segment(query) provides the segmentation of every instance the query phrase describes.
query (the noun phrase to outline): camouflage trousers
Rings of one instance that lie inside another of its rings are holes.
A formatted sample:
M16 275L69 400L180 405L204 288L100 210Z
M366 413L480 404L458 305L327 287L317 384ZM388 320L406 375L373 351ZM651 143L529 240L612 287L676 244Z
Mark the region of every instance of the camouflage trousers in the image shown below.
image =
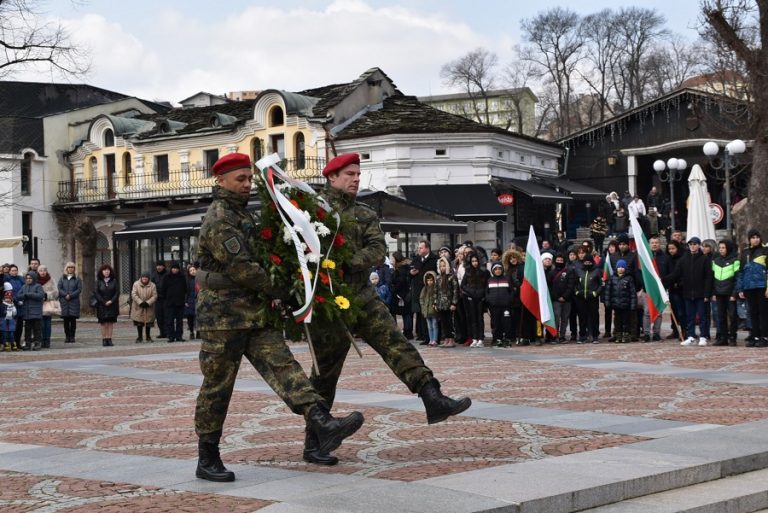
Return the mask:
M295 414L303 414L308 407L322 401L322 397L316 392L302 367L295 359L280 333L274 330L253 329L247 330L213 331L203 332L203 339L199 359L200 366L204 379L197 398L195 416L195 431L200 439L206 441L218 441L226 418L238 371L243 356L245 356L268 384Z
M357 322L355 326L348 326L350 332L359 336L381 356L383 360L393 372L413 393L417 393L433 376L432 372L426 365L417 349L405 338L385 304L374 294L369 296L365 294L361 310L367 315ZM312 321L310 329L319 367L319 374L313 369L311 377L312 384L330 407L333 403L338 380L351 344L347 335L336 326L329 326L327 321Z

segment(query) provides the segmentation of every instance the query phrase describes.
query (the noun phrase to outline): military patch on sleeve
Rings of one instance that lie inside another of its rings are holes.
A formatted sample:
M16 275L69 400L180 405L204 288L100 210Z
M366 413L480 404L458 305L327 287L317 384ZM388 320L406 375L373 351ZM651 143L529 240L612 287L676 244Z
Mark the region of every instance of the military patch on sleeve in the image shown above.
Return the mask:
M233 236L225 241L224 244L225 247L228 252L234 255L238 255L241 250L241 246L240 242L237 237Z

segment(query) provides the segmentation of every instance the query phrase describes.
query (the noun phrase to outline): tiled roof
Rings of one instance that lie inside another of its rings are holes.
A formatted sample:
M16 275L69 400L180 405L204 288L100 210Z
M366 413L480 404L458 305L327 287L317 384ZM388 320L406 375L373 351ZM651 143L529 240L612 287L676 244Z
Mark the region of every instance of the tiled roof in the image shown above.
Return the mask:
M244 101L231 101L227 103L218 105L180 109L175 109L165 113L137 116L138 119L155 122L157 127L164 119L180 123L185 126L175 129L174 134L180 135L194 133L204 129L212 128L210 124L211 117L217 114L234 117L237 121L233 125L241 124L253 117L254 100L246 100ZM154 130L137 134L138 139L145 139L160 136L165 136L169 134L159 134L155 128ZM226 127L231 128L232 124Z
M82 84L66 84L4 81L0 81L0 115L9 116L39 117L72 110L111 102L127 98L127 95Z
M561 145L528 136L510 132L501 128L478 123L464 117L444 112L420 102L414 96L393 96L384 100L382 109L369 112L353 122L338 134L338 140L394 134L435 133L492 133L524 139L552 146L559 147Z
M32 148L40 155L44 155L43 120L40 118L30 118L6 116L0 117L0 151L4 153L17 153L26 148Z

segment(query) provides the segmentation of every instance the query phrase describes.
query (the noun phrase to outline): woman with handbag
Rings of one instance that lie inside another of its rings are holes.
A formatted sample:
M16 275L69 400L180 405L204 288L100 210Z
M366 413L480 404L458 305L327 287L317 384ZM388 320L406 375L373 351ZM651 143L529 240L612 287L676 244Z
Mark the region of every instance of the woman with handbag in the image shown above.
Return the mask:
M155 310L154 306L157 300L158 294L156 286L150 279L150 274L146 272L141 275L140 279L133 283L131 293L132 306L130 316L137 331L137 336L136 343L149 342L153 342L151 335L151 329L155 321Z
M58 298L58 290L55 282L49 273L47 266L41 264L38 267L38 282L43 288L43 290L46 295L43 303L42 334L42 348L50 348L50 343L52 327L52 315L61 315L61 307Z
M80 314L80 295L82 291L82 281L75 274L75 263L70 261L66 263L64 272L62 276L58 281L58 298L60 306L60 315L62 316L65 335L65 343L75 343L76 321Z
M102 339L102 345L106 347L113 346L112 337L113 328L119 314L119 287L112 267L105 263L98 271L96 285L94 293L97 301L96 309L97 311L97 319L101 329Z

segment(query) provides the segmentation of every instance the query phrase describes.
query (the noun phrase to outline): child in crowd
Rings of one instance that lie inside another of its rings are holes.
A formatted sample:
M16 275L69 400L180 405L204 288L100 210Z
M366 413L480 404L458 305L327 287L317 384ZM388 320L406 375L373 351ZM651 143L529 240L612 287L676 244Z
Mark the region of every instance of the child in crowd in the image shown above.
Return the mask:
M448 348L455 347L456 314L459 301L459 285L457 280L452 271L450 262L447 258L441 257L438 261L438 274L436 280L436 305L438 313L441 342L438 346Z
M493 331L493 344L497 347L509 347L513 338L511 310L512 310L512 302L515 295L515 282L510 278L504 275L504 269L502 263L493 263L491 269L491 276L488 280L486 290L486 299L489 309Z
M2 332L0 335L2 337L1 342L0 351L14 351L18 350L14 338L16 326L16 318L17 311L13 301L13 294L10 290L4 292L4 296L3 301L0 305L0 328Z
M615 313L615 327L617 335L615 341L618 343L626 343L630 342L630 318L637 306L637 296L633 277L626 273L627 265L626 260L620 259L616 265L616 273L612 276L608 282L608 289L606 295L606 304L610 304Z
M423 278L424 282L424 286L421 291L419 299L419 303L421 311L427 322L429 340L428 345L434 347L438 345L439 334L438 331L438 315L436 305L437 294L436 281L436 274L432 271L427 271Z
M385 284L380 282L379 274L375 272L371 272L369 278L372 285L383 302L388 306L389 306L392 298L390 288Z

